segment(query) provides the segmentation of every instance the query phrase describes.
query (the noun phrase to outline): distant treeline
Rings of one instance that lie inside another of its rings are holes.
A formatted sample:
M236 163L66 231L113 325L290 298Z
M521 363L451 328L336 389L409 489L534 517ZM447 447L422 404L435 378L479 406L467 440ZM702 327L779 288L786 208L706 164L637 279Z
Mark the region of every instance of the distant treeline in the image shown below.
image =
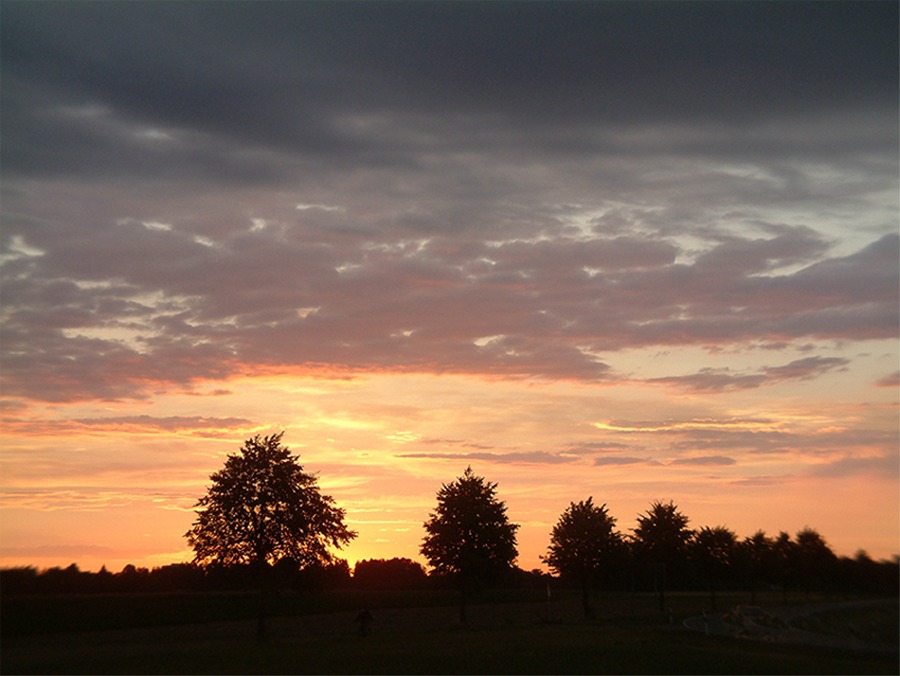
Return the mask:
M711 572L708 560L690 549L667 566L666 585L669 590L697 591L710 589L755 592L759 591L894 594L900 593L900 566L896 557L890 561L874 561L862 550L853 557L837 557L820 538L814 552L782 535L780 548L762 552L749 539L738 545L730 559ZM42 570L30 567L0 569L0 592L4 595L39 594L70 594L202 591L241 591L255 588L259 583L257 572L251 565L213 566L201 567L190 563L176 563L150 569L126 565L119 573L102 569L98 572L81 571L76 564ZM345 560L302 568L288 560L282 560L268 571L268 583L275 588L308 591L337 589L390 590L445 589L453 586L453 579L428 573L420 564L407 558L361 560L351 569ZM594 587L595 591L654 591L658 580L654 564L626 542L616 558L597 572ZM540 570L526 571L514 566L488 583L495 588L537 588L548 584L578 587L580 579L553 578Z

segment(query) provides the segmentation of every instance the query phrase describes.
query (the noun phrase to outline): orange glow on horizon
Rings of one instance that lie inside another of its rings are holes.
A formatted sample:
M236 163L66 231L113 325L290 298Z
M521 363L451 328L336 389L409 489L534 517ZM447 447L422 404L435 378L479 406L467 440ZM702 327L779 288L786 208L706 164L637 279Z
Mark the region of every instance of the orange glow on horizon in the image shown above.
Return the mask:
M896 503L897 485L883 452L894 408L875 406L849 411L829 425L816 407L750 411L736 399L733 410L691 416L657 395L628 387L628 397L611 399L609 386L598 389L559 383L500 381L463 376L413 376L406 374L336 380L275 377L233 379L226 384L230 393L204 397L175 392L135 406L118 403L112 411L82 403L52 406L50 418L37 408L3 421L7 447L0 461L4 481L1 565L68 565L73 560L85 569L119 568L126 563L148 566L191 559L182 537L194 518L193 505L205 491L209 475L250 436L285 430L284 442L347 513L348 525L359 532L357 540L335 554L353 564L360 559L402 557L424 562L418 552L424 520L433 508L436 491L470 465L497 486L512 521L520 523L518 564L525 569L540 567L552 526L567 504L590 496L607 506L625 534L654 499L674 499L695 526L725 523L743 537L757 530L795 532L807 524L816 527L840 554L851 555L861 547L877 558L897 554L897 514L866 522L864 508ZM841 507L819 501L823 491L842 498ZM65 528L48 530L50 514L63 519ZM595 420L598 407L611 414L605 422ZM849 487L866 492L867 501L852 496ZM645 422L625 423L639 409Z

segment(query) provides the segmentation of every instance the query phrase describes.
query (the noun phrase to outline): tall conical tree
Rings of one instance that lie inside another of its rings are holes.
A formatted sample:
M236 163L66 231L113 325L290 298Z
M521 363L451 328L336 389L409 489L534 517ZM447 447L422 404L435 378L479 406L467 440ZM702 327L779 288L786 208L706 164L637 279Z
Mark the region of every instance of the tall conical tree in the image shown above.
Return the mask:
M665 592L667 584L667 571L671 571L672 565L683 556L692 531L687 526L689 519L679 511L672 500L666 503L655 501L648 512L637 517L638 526L634 530L636 547L649 559L654 567L659 601L660 611L665 613Z
M616 520L608 514L606 505L597 506L593 504L591 495L586 501L572 502L560 516L552 531L547 555L541 558L558 575L578 580L582 589L582 603L585 617L593 617L593 610L590 599L592 584L597 571L612 558L621 545L621 537L614 529Z
M509 523L505 504L496 497L496 483L490 483L473 473L469 466L463 476L448 484L443 484L437 495L437 507L424 524L426 535L419 549L436 572L455 576L460 586L460 621L465 624L468 595L480 583L494 574L511 567L517 557L516 540L517 524Z

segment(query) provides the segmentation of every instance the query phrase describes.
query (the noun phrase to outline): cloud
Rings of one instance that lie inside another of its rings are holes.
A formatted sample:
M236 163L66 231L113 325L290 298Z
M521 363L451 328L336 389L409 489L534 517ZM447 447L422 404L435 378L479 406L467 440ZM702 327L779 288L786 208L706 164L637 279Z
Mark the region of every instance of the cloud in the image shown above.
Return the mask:
M565 238L535 247L513 244L487 247L470 241L466 250L433 247L338 250L332 245L290 239L289 233L245 232L212 248L195 243L180 230L165 231L125 225L107 229L111 237L87 243L54 228L30 237L46 254L8 265L5 369L9 394L62 401L86 397L115 399L141 396L146 388L228 377L248 368L302 364L357 371L484 373L508 378L527 377L604 381L614 374L597 353L644 345L732 344L759 337L860 339L886 337L896 299L888 243L851 257L853 264L838 265L844 285L838 293L822 282L804 286L805 294L786 304L788 282L782 277L776 306L765 292L746 297L738 290L724 303L716 297L739 282L725 278L703 287L655 277L693 275L696 267L659 260L636 239L627 245L636 251L608 265L601 242L589 242L576 257L573 241ZM816 376L847 364L842 358L812 357L751 373L707 369L692 375L655 380L705 391L754 388L765 383ZM866 278L865 292L852 293L854 271ZM687 318L670 318L687 304L696 308ZM804 281L810 273L806 267L790 277ZM730 309L730 303L746 303L740 314Z
M397 454L396 457L403 458L409 458L467 460L480 460L494 463L511 464L560 464L573 462L579 459L575 457L541 451L530 451L528 452L482 452L460 453L449 452L443 453L409 453Z
M653 464L659 464L649 459L630 456L620 456L616 457L600 457L594 458L593 465L598 466L621 465L644 464L648 463Z
M843 454L848 449L888 449L897 447L897 432L890 419L894 407L887 408L887 420L874 407L868 412L866 406L856 406L851 409L839 405L836 409L815 409L800 416L790 413L783 418L775 412L771 417L738 417L676 418L633 420L616 420L594 424L601 434L627 435L630 439L640 434L643 444L649 447L662 445L671 453L717 457L727 451L729 457L748 458L754 465L762 460L777 462L780 457L816 464Z
M851 361L845 358L815 356L796 360L778 367L765 367L752 374L737 374L726 368L705 368L694 374L683 376L674 376L651 379L647 382L667 384L698 393L718 392L736 390L752 389L788 380L810 380L836 369L845 368Z
M731 347L751 342L785 345L895 338L898 321L896 206L896 7L888 3L810 9L807 5L680 8L593 3L517 8L449 3L339 5L295 3L265 9L239 2L222 14L202 4L65 5L50 16L26 2L2 7L3 185L3 374L5 395L48 402L143 399L158 391L273 370L336 373L448 373L608 384L621 382L616 353L647 347ZM699 391L727 391L827 373L829 357L763 370L734 372L717 369L657 380Z
M301 203L296 205L296 209L300 211L304 211L312 209L315 210L319 210L327 212L341 212L345 211L344 207L336 205L314 204Z
M530 134L534 145L573 153L586 128L658 127L661 122L687 124L700 117L728 130L746 128L751 121L853 107L868 109L897 101L896 64L881 57L896 50L896 8L869 5L811 10L808 6L714 8L638 7L598 4L510 9L502 4L476 8L453 4L349 7L300 4L260 9L239 4L223 15L203 6L67 6L49 17L25 5L4 8L2 41L9 120L16 133L4 145L4 164L20 171L123 171L151 176L175 172L252 180L282 180L297 156L319 164L321 172L354 158L357 166L411 163L411 150L432 152L518 144ZM42 136L49 103L81 112L48 138ZM612 132L584 145L584 153L617 147L617 134ZM819 135L819 147L836 141Z
M753 487L763 487L777 485L784 483L786 479L785 477L765 476L757 476L744 479L735 480L730 482L731 485Z
M814 467L807 471L807 476L830 478L841 478L849 476L876 476L883 479L897 479L900 475L900 460L897 453L883 455L863 457L843 457Z
M687 458L681 458L671 461L670 465L685 465L708 466L721 466L734 465L738 462L734 459L726 456L716 455L710 455L706 456L699 456Z
M253 427L254 423L248 419L235 417L170 416L158 417L146 415L98 417L94 418L77 418L55 421L9 418L3 419L0 425L11 434L40 435L71 433L83 433L91 431L115 433L151 431L216 433L222 430L245 429Z
M627 444L609 441L587 441L585 442L579 442L570 444L565 447L565 453L570 454L581 454L586 455L612 453L620 452L632 448Z
M158 509L191 511L196 499L184 494L167 492L137 486L127 490L122 490L90 487L61 486L50 488L25 488L4 490L0 497L0 506L9 509L23 509L43 511L70 511L97 512L112 508L121 508L139 504ZM4 555L8 554L4 547Z
M778 428L778 422L775 418L755 417L712 417L708 418L675 418L635 420L616 420L592 423L596 428L605 431L629 433L651 434L660 433L665 434L676 433L695 434L700 433L751 432L770 431Z
M429 445L458 446L483 450L490 450L491 447L487 445L462 439L421 438L423 439L417 439L418 443Z
M900 371L896 371L881 378L876 381L876 385L879 387L896 387L900 386Z

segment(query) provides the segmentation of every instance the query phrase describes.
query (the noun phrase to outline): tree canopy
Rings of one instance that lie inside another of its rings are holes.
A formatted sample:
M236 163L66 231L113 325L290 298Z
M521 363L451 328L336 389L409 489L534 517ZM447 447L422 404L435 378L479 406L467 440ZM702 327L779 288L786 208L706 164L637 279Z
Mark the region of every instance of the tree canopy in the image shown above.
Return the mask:
M636 543L642 549L654 560L658 562L666 562L683 553L692 534L691 530L687 528L689 519L679 511L676 505L671 501L664 503L660 501L654 501L647 513L637 517L637 526L634 530Z
M723 526L708 527L704 526L695 532L689 544L690 555L709 586L711 597L711 607L716 610L716 588L719 581L727 572L732 564L737 548L737 537L734 532Z
M212 484L205 495L196 503L197 519L185 535L198 563L238 564L243 563L270 564L288 558L301 566L332 561L329 547L342 547L357 535L344 524L345 510L335 506L332 498L319 492L317 476L303 471L297 456L281 443L283 432L264 437L257 435L245 441L239 453L228 456L222 469L211 475Z
M634 530L636 548L647 556L657 567L657 587L659 595L660 610L664 610L666 579L666 567L670 567L684 555L693 532L687 527L689 519L679 511L673 502L654 501L647 513L637 517L637 526Z
M473 473L469 466L463 476L448 484L443 484L437 495L437 507L424 524L426 532L420 550L437 573L455 575L459 580L463 593L460 610L460 619L465 622L465 597L468 590L480 581L512 566L517 556L516 541L517 524L509 523L505 504L496 497L496 483L491 483Z
M559 518L551 533L551 539L547 555L541 558L552 570L561 576L578 579L582 585L584 614L589 617L593 614L590 603L589 594L592 579L599 568L613 557L621 541L619 534L613 530L616 519L609 515L605 504L599 506L593 505L592 496L585 501L572 502Z
M505 503L496 498L496 483L487 482L473 473L469 466L463 476L448 484L443 484L437 495L438 505L424 525L426 532L420 550L437 573L480 577L513 564L517 556L516 533L519 526L508 521Z

